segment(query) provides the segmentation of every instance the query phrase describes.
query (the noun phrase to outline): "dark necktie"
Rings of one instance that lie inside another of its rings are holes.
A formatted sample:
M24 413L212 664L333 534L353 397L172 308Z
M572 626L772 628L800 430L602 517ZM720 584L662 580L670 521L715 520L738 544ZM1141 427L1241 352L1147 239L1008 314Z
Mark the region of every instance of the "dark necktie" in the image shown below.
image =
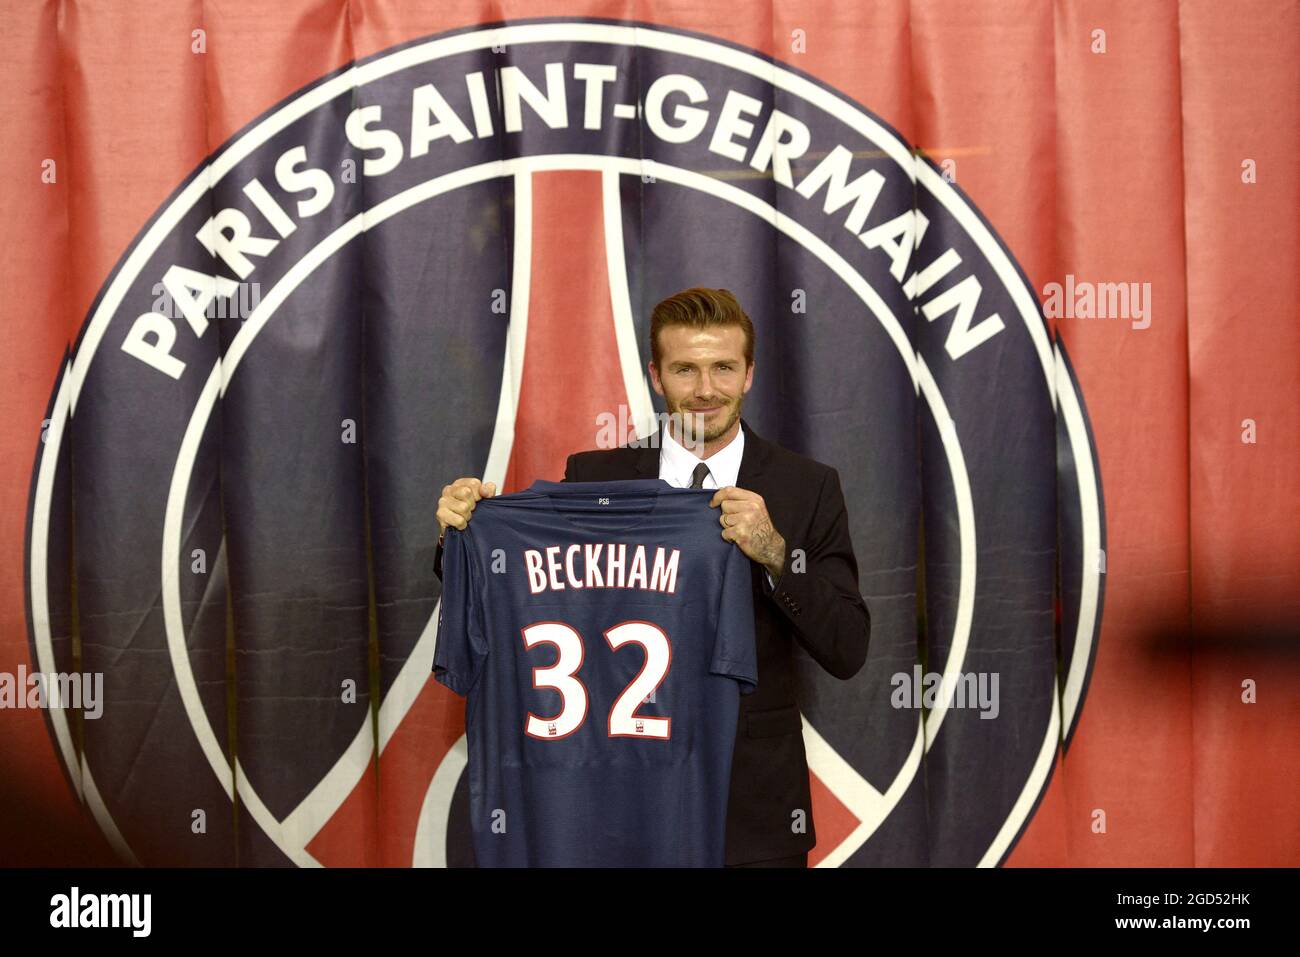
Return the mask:
M703 488L703 483L705 478L709 473L709 467L702 462L694 469L692 477L691 488Z

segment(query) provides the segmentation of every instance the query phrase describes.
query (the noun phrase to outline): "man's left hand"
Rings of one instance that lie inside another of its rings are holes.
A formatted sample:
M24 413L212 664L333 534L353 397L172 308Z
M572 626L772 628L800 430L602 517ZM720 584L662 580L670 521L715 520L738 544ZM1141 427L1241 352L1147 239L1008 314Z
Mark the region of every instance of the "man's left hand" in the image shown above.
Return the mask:
M722 538L735 542L749 558L763 566L775 581L779 578L784 564L785 540L774 527L762 496L757 493L734 486L727 486L717 490L710 502L710 506L721 506L720 523L723 527Z

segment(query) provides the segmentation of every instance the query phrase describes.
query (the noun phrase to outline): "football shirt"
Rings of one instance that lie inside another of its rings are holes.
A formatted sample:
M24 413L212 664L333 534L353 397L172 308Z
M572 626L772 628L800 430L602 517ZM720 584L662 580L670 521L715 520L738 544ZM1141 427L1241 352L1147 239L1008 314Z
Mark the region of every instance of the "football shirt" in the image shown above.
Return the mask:
M479 866L723 866L729 780L741 693L752 692L757 682L750 561L734 543L723 540L711 489L675 489L658 478L601 482L536 482L525 491L479 500L466 530L447 529L444 545L443 585L433 669L436 679L467 699L468 779L473 846Z

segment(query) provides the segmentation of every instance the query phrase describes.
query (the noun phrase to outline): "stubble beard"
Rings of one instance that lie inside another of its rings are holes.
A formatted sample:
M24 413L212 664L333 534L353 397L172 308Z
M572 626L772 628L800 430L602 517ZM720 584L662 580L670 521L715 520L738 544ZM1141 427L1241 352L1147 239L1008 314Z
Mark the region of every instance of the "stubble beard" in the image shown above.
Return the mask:
M737 400L733 402L723 403L721 407L728 410L725 421L717 424L705 424L702 437L698 439L694 438L695 418L696 412L682 405L678 405L675 411L681 416L682 444L689 448L696 443L700 446L715 440L727 432L739 418L741 413L741 401ZM702 447L693 451L702 451Z

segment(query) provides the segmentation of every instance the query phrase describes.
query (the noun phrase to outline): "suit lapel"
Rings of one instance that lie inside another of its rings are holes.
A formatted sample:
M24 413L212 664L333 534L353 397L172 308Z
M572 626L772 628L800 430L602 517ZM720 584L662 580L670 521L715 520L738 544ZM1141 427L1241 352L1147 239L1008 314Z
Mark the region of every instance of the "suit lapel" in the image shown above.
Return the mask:
M745 433L745 443L736 483L739 488L756 491L755 482L761 475L767 462L768 452L768 443L754 432L751 426L741 417L741 425Z
M754 432L742 416L741 425L745 433L745 443L736 482L737 487L763 495L766 501L767 497L759 487L761 478L769 453L769 444ZM750 561L751 587L756 595L762 592L761 568L757 563Z
M659 474L659 467L660 451L658 443L647 441L644 445L633 448L634 456L633 468L638 478L657 478Z

